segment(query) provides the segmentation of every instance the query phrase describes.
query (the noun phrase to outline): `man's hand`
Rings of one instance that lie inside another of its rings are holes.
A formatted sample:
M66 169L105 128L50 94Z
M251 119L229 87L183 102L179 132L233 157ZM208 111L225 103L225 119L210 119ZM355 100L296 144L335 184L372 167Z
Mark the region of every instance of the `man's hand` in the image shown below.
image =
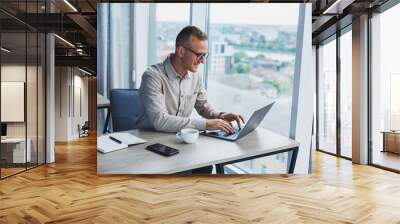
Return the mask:
M209 130L221 130L227 133L234 133L235 131L227 121L220 119L208 119L206 123L206 129Z
M239 128L241 128L241 122L243 125L244 121L244 120L242 116L238 114L230 113L222 113L219 118L224 120L228 122L231 122L235 120L237 123Z

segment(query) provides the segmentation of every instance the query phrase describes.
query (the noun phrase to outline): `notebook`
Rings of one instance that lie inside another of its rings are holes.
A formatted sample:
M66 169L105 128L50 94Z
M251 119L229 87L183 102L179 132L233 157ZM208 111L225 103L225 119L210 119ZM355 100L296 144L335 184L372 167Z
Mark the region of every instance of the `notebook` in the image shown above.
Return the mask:
M123 132L118 132L107 135L103 135L97 138L97 145L98 151L103 152L101 153L106 153L126 148L132 145L139 144L147 142L146 140L140 138L129 133ZM115 139L118 141L116 141L111 139L110 136Z

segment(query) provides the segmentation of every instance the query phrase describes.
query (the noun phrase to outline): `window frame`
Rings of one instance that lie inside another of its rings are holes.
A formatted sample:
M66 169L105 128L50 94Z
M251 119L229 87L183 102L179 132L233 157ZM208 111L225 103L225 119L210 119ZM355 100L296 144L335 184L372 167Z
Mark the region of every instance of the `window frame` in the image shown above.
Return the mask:
M352 158L342 155L341 144L341 118L340 116L341 110L340 106L341 102L341 67L340 60L341 62L340 47L341 37L348 32L352 32L352 23L350 23L333 34L325 39L321 40L320 42L316 44L316 87L316 117L316 151L322 152L331 155L348 160L352 161ZM336 152L334 153L328 151L320 148L319 137L319 125L320 119L319 114L320 108L319 101L320 103L319 88L320 81L319 66L319 57L320 57L318 49L323 45L328 43L332 41L336 41L336 59L335 64L336 62Z
M148 56L148 66L153 65L151 64L159 63L159 61L157 61L157 45L151 43L155 43L157 42L156 38L157 28L157 20L156 16L157 10L157 4L164 4L162 3L149 3L149 16L148 23L149 21L148 28L148 46L149 52L147 56ZM193 3L188 3L183 2L177 4L189 4L189 12L188 25L192 24L193 17L192 19L193 13Z
M300 92L305 92L304 87L300 87L301 78L300 77L301 63L301 59L297 59L298 55L300 58L303 56L301 51L304 50L297 48L300 44L298 40L303 41L303 37L298 36L300 35L304 35L305 25L299 21L308 16L302 15L307 12L306 4L303 3L299 5L299 13L297 26L296 58L296 62L295 69L293 77L293 87L292 85L293 90L292 94L291 111L292 109L291 115L290 126L288 136L290 135L290 138L297 140L297 138L302 138L296 136L297 132L296 126L299 121L297 118L298 115L297 112L300 106L298 102L299 102L299 95L305 94ZM311 146L312 144L310 136L309 158L307 165L308 167L306 172L311 173L312 158L311 157ZM206 63L206 69L204 72L205 81L205 85L207 88L208 75L208 71L209 63ZM207 30L207 34L209 34L210 20L209 15L210 7L210 3L208 3ZM226 167L230 170L234 170L239 169L243 171L244 170L233 165L229 165L235 167ZM288 161L290 161L291 156L289 153L288 157ZM310 135L312 131L312 121L311 123ZM311 57L303 60L312 60ZM300 66L296 64L300 62ZM310 44L310 50L312 48ZM302 14L302 9L304 11ZM297 73L295 72L297 68ZM296 112L293 111L296 110Z
M367 164L371 166L379 168L385 170L397 173L400 173L400 170L381 165L373 162L373 155L374 151L373 142L374 144L373 137L373 126L372 128L373 120L373 95L374 91L372 82L374 74L373 73L372 63L373 61L373 49L374 51L373 42L374 34L372 34L373 28L373 21L375 15L381 14L390 9L398 5L400 3L396 0L389 0L372 11L368 11L368 21L367 19L368 27L367 35L368 43L368 67L367 71L368 75L368 84L367 88L368 94L368 127L368 154L367 152L368 157Z

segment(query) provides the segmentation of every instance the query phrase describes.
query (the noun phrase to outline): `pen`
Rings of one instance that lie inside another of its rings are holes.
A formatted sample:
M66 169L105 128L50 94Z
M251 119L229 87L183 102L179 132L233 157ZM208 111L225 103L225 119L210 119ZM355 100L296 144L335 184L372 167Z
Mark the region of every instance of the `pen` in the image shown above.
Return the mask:
M109 136L110 139L120 144L123 143L121 141L111 136Z

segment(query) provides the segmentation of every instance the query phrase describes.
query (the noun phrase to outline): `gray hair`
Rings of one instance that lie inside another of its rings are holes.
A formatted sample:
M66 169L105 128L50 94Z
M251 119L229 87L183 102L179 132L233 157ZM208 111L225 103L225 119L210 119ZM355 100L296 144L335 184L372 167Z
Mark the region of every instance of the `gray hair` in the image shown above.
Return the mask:
M187 43L191 35L195 36L196 37L200 40L207 40L208 38L206 33L205 33L195 26L186 26L180 31L176 38L176 45L180 45L185 44Z

